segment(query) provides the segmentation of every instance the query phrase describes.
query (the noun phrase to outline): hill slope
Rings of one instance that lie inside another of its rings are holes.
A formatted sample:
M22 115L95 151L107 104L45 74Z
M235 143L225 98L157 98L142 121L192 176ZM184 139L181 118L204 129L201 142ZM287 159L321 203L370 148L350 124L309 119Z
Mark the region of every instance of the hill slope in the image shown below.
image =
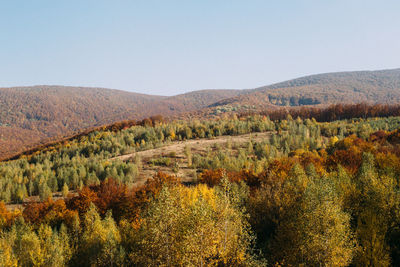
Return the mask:
M378 103L386 103L391 104L400 102L400 69L394 69L392 70L370 71L344 72L332 73L313 75L299 78L271 85L250 90L245 94L218 102L211 105L211 107L219 106L228 104L237 106L246 105L253 105L260 107L266 105L289 106L310 105L340 103L357 103L361 102Z
M212 103L228 97L238 96L239 91L233 90L205 90L171 97L147 95L117 90L98 88L56 86L33 86L28 87L0 88L0 158L22 151L31 146L47 141L52 137L68 135L86 128L110 123L121 120L134 119L140 119L157 114L170 115L203 108Z
M51 138L69 135L87 128L111 123L122 120L136 120L159 114L166 116L180 116L184 113L197 114L201 117L205 114L218 114L225 111L255 109L270 109L282 106L321 105L336 103L354 103L359 102L382 103L400 103L400 69L393 70L346 72L312 75L250 90L201 90L170 97L146 95L123 91L100 88L70 87L62 86L43 86L0 88L0 159L25 150L30 147L46 142Z

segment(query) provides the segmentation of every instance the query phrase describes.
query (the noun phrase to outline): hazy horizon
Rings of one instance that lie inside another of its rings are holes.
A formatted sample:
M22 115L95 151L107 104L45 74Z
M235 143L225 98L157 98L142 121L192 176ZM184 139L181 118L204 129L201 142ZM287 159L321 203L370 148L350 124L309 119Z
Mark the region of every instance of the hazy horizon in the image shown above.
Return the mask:
M27 86L44 84L49 85L81 86L110 88L147 94L174 95L196 90L209 89L250 89L308 75L331 72L391 69L399 68L400 21L397 15L400 5L397 1L336 1L332 3L300 0L289 3L266 3L262 1L243 2L239 1L204 1L200 2L166 1L112 1L68 1L63 2L47 1L36 2L28 1L0 3L1 78L0 87Z

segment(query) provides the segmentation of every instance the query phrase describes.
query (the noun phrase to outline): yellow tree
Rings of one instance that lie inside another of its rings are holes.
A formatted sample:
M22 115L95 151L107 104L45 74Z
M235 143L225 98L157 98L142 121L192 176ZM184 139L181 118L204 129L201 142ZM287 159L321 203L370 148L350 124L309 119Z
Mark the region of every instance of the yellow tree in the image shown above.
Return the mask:
M17 267L18 265L18 260L13 250L13 246L15 239L15 235L13 235L9 233L2 232L0 236L0 266L9 267Z
M341 202L334 189L334 185L326 178L320 178L310 182L303 195L298 205L294 206L289 214L282 222L278 228L274 245L274 251L277 257L278 262L290 265L321 266L346 266L350 264L352 259L355 248L355 242L350 227L350 215L342 211Z
M120 245L121 239L119 231L114 221L111 216L111 212L107 213L106 218L102 220L95 207L92 203L88 211L85 215L83 228L84 228L78 249L78 252L76 256L75 263L81 266L124 266L124 253L122 248Z
M203 184L195 187L189 188L178 186L172 188L164 187L156 199L151 203L147 213L144 217L142 226L139 232L138 249L131 254L131 260L140 265L155 266L195 266L224 265L243 265L251 262L250 246L253 240L244 214L234 206L227 194L219 193Z
M0 254L0 266L14 266L16 260L19 266L44 266L51 267L66 266L68 263L71 256L71 250L68 237L67 236L66 229L62 226L59 232L52 230L50 226L46 225L41 225L37 233L31 229L31 227L21 222L17 222L11 229L9 232L2 232L0 239L0 251L4 252Z
M38 232L38 237L40 244L41 254L41 258L39 266L66 266L68 263L71 256L71 250L68 237L66 235L66 230L63 226L59 234L57 231L53 231L50 226L46 225L40 225Z
M140 251L133 251L130 256L131 260L139 264L147 266L174 266L179 265L180 255L181 255L178 247L179 240L181 236L179 233L180 221L181 214L177 196L171 193L169 187L164 187L159 194L158 198L150 204L149 208L145 217L140 233L141 237L139 243Z
M354 214L356 222L356 232L360 247L355 259L354 264L358 266L389 266L391 262L389 251L389 247L386 242L386 236L392 219L391 217L392 211L395 207L397 194L395 189L396 183L393 177L381 176L376 172L374 158L372 154L366 153L363 156L362 164L356 177L358 193L355 197L358 201L358 205L355 207Z

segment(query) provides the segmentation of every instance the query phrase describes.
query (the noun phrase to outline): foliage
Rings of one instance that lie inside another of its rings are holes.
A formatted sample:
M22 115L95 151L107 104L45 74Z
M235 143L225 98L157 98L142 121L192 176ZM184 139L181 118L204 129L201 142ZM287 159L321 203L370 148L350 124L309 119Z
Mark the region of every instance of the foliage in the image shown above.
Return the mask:
M52 151L48 150L22 159L1 163L0 196L7 202L0 202L0 265L5 266L259 266L268 262L272 265L291 266L398 266L400 262L400 193L399 189L400 165L400 134L398 118L363 119L322 123L310 119L288 118L273 122L261 115L242 119L235 118L218 121L173 122L155 126L135 126L119 131L101 131L84 136ZM135 182L139 175L141 158L126 162L109 159L128 147L142 150L168 143L175 139L210 137L221 134L237 134L269 130L272 135L261 140L249 138L248 142L237 144L230 142L207 148L205 153L192 153L190 147L185 148L185 156L193 158L188 167L199 173L198 180L185 185L176 177L160 172L140 184ZM9 203L26 201L26 195L38 200L23 204L23 211L10 209ZM57 195L45 194L49 190Z

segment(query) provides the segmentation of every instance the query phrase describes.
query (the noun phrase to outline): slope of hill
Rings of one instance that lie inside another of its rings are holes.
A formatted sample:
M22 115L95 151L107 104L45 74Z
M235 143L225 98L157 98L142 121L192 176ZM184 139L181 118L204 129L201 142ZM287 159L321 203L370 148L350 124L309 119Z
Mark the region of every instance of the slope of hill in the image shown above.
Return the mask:
M15 160L0 163L0 242L4 257L2 266L32 266L33 260L56 266L97 266L99 262L117 266L200 265L198 260L201 256L205 266L267 266L265 262L280 262L292 266L332 266L339 261L341 266L364 266L366 261L384 258L386 266L400 266L399 231L395 226L399 225L399 210L400 194L397 184L400 171L400 117L391 117L343 120L324 123L313 120L289 119L284 123L257 115L213 120L189 121L173 121L152 125L100 129ZM376 240L380 242L362 242L366 240Z
M121 120L123 120L128 118L133 119L139 119L147 117L154 115L161 114L165 116L169 116L176 115L174 116L179 117L184 113L192 112L206 108L210 105L221 100L238 96L246 92L246 90L232 90L226 89L224 90L202 90L190 92L174 96L167 97L154 101L145 107L146 109L142 108L138 110L138 113L134 114L129 110L128 110L118 115ZM107 121L107 123L112 123L112 121Z
M304 77L250 90L202 90L169 97L140 94L130 92L100 88L71 87L61 86L44 86L0 88L0 159L39 144L44 143L55 137L67 136L91 127L107 124L122 120L137 120L159 114L179 117L185 113L191 116L217 115L224 112L249 110L271 109L283 106L324 105L336 103L357 103L362 102L394 104L400 102L400 69L393 70L346 72L321 74Z
M49 140L49 138L68 135L74 132L81 131L86 128L110 123L122 120L134 119L135 120L158 114L168 115L200 109L222 99L238 95L240 91L232 90L204 90L171 97L146 95L123 91L100 88L70 87L61 86L35 86L29 87L0 88L0 158L25 150L29 147Z
M161 102L166 103L173 105L181 111L194 110L200 109L208 106L211 104L221 100L238 96L246 92L246 90L232 90L227 89L223 90L203 90L195 91L170 97L161 101Z
M24 149L26 145L34 144L58 135L63 135L113 119L113 117L118 118L118 114L130 109L142 109L148 104L163 97L145 95L98 88L69 87L57 86L35 86L33 87L5 88L0 89L0 157L6 153L10 153Z
M218 102L211 105L213 107L227 105L241 106L246 105L252 105L258 107L264 107L265 105L288 106L310 105L340 103L357 103L361 102L394 104L400 102L400 69L394 69L392 70L370 71L344 72L332 73L313 75L299 78L279 83L250 90L245 94Z

